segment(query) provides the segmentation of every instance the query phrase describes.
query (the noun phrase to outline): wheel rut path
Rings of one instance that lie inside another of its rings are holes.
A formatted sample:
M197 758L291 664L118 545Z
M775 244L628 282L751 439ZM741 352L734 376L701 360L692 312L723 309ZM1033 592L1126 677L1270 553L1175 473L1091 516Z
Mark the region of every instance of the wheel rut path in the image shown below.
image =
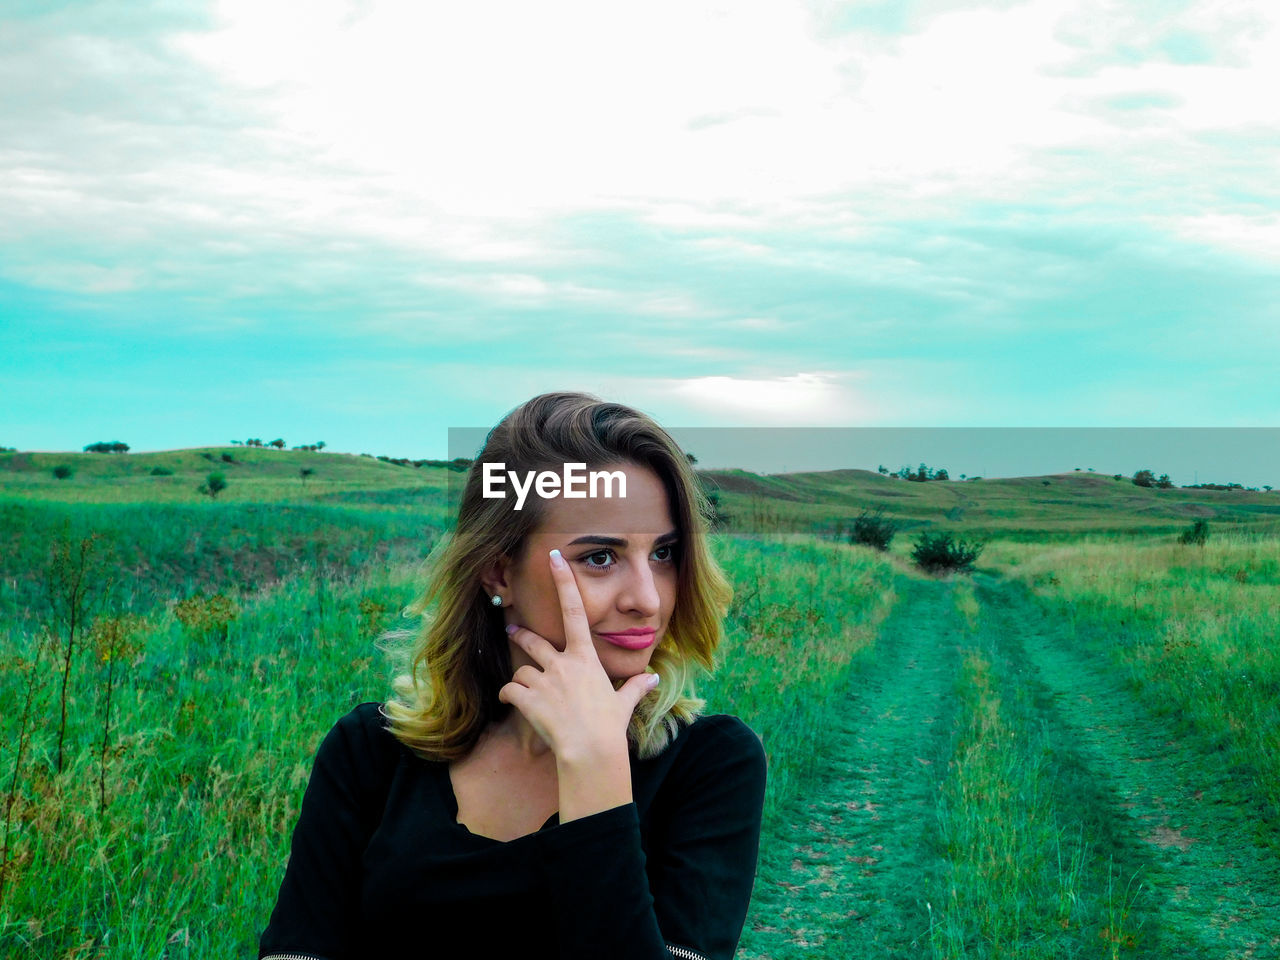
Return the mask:
M769 922L748 920L739 948L738 958L771 958L847 956L916 957L928 950L929 909L926 892L934 887L943 865L937 837L937 786L944 774L954 709L960 627L948 586L905 578L895 586L901 597L881 628L874 651L874 663L856 674L842 693L847 705L826 737L827 773L810 793L783 812L780 842L761 850L752 916L770 918Z
M1028 684L1047 737L1054 747L1059 774L1059 819L1082 828L1097 870L1101 861L1129 874L1117 882L1130 887L1133 912L1143 925L1126 955L1203 960L1240 960L1280 956L1280 855L1259 837L1247 786L1211 753L1200 749L1137 697L1121 672L1090 644L1080 641L1071 626L1050 614L1022 585L979 577L976 592L988 630L999 637L999 647L1012 672Z
M992 657L1006 701L1019 704L1045 747L1054 813L1064 837L1085 844L1080 896L1090 904L1088 924L1042 944L1044 957L1127 957L1133 960L1261 960L1280 957L1280 854L1258 825L1244 780L1138 697L1100 644L1088 642L1019 583L979 574L971 580L979 610L976 629L956 612L957 583L902 578L894 585L900 598L881 628L870 658L851 673L824 741L824 774L765 827L770 841L762 845L753 900L737 953L744 960L789 960L796 957L933 958L929 935L949 870L939 833L939 792L951 759L963 649L978 645ZM1123 913L1123 940L1099 938L1104 925Z

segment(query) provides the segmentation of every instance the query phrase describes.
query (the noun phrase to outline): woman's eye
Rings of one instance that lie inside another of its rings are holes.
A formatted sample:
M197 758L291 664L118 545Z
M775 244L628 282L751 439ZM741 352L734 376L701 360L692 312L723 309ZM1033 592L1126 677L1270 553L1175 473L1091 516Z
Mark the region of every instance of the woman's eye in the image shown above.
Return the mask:
M661 562L667 562L674 559L674 545L664 545L655 549L654 554L655 558Z
M612 556L611 552L602 550L588 555L583 558L588 568L601 569L611 565Z

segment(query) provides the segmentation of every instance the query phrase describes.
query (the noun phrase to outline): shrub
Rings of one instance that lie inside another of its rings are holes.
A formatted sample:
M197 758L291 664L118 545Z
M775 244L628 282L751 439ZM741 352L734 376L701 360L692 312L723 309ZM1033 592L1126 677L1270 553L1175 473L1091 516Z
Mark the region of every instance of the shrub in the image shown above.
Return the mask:
M1134 484L1141 487L1153 487L1155 484L1155 477L1152 471L1148 469L1143 469L1138 471L1134 474L1132 479Z
M228 453L221 453L221 460L226 463L232 464L237 462L232 454Z
M720 490L706 490L707 512L705 516L709 526L713 530L722 529L729 521L729 515L723 510Z
M1173 487L1173 484L1168 474L1162 474L1155 482L1155 486L1160 489L1169 489Z
M225 475L220 472L213 472L208 475L206 483L197 488L200 493L207 495L212 499L216 499L216 496L227 487L227 483Z
M174 614L193 639L217 639L223 641L227 640L229 623L237 618L241 611L239 604L219 592L207 597L202 594L198 594L188 597L177 603L173 609Z
M854 520L852 529L849 534L849 542L870 546L881 551L887 550L898 528L897 522L884 518L882 508L877 508L873 513L865 509Z
M923 532L912 550L912 560L923 569L929 572L970 572L974 563L982 551L984 545L978 542L970 543L963 540L953 540L950 533L935 533Z
M74 470L70 465L64 464L59 464L53 468L53 475L60 480L69 478L74 475Z
M160 465L156 465L150 472L150 475L155 476L170 476L174 474L174 470L172 468Z
M1197 519L1180 535L1179 540L1180 544L1203 546L1207 540L1209 532L1209 526L1206 519Z

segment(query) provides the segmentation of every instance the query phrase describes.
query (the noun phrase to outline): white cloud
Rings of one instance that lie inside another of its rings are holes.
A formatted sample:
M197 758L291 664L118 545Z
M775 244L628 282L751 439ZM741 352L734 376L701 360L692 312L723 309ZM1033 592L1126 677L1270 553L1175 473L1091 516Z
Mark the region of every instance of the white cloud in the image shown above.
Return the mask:
M866 405L849 382L852 378L848 373L812 372L786 376L755 379L724 376L705 376L667 382L666 388L686 407L704 416L720 416L740 420L746 418L758 424L776 423L780 425L824 425L860 422L865 415Z
M0 275L36 287L61 291L108 294L130 292L138 287L138 272L128 268L112 268L90 263L65 262L43 262L11 263L0 269Z
M1259 212L1253 215L1237 214L1208 214L1179 218L1168 224L1168 228L1189 242L1210 244L1231 250L1250 260L1269 261L1272 268L1280 261L1280 212Z

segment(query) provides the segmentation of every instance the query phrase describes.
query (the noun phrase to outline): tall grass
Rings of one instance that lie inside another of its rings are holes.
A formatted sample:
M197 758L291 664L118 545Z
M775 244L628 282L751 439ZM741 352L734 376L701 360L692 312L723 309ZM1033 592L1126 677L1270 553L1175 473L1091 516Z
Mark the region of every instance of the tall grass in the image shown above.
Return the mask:
M386 698L392 666L374 643L418 590L417 563L388 567L377 563L354 576L323 579L306 569L251 592L230 592L240 612L223 629L178 622L172 604L157 603L146 612L137 656L114 664L82 656L71 667L66 769L54 772L54 730L45 723L32 731L19 769L16 754L18 709L0 715L0 772L20 771L7 826L11 829L6 888L0 912L0 955L195 958L250 955L272 907L314 751L333 722L357 702ZM718 672L701 689L710 711L736 713L764 735L770 763L769 810L813 776L830 694L872 642L876 625L893 601L889 567L867 553L810 541L787 544L720 539L715 546L738 589ZM0 675L0 697L21 705L37 650L35 624L11 621L0 639L6 669ZM102 700L108 669L115 670L109 751L103 755ZM47 715L57 695L53 676L37 677L33 715Z
M1205 546L1182 545L1169 538L1147 544L1091 542L1045 550L1019 544L999 543L990 559L1033 586L1051 608L1070 623L1079 643L1101 651L1125 672L1146 701L1165 713L1249 779L1265 820L1280 829L1280 646L1276 642L1276 626L1280 611L1280 537L1238 534L1211 536Z
M1043 746L1003 699L990 657L973 646L965 653L956 689L960 705L953 754L939 796L939 818L948 866L945 902L930 905L930 944L935 958L1053 957L1065 955L1067 930L1079 924L1080 883L1085 852L1083 842L1066 839L1056 816L1042 756Z
M112 596L118 605L141 611L199 591L230 589L248 592L303 572L310 579L347 576L371 563L393 564L425 555L441 527L432 514L412 514L394 510L313 504L75 504L0 502L0 617L7 621L32 621L43 616L49 600L46 580L52 546L96 533L101 536L101 549L112 554L116 576Z
M893 566L876 552L821 542L811 537L797 537L785 541L720 538L716 552L738 590L728 620L721 666L705 688L709 711L735 713L764 735L769 764L769 788L766 798L766 817L772 816L800 786L813 780L824 761L823 742L834 711L843 709L835 693L848 682L858 663L871 654L877 630L896 600Z
M91 943L90 956L131 957L248 955L268 912L314 750L329 725L356 702L384 697L388 680L372 640L393 611L411 599L413 566L385 575L329 584L329 603L322 618L313 604L309 581L296 577L241 600L244 610L225 633L191 636L164 607L151 611L145 652L131 661L113 665L82 657L73 668L68 764L60 776L52 771L53 731L39 728L32 738L10 821L13 832L8 888L0 921L0 952L59 957ZM100 771L100 695L107 669L121 673L115 694L111 753ZM8 633L5 653L32 657L32 636ZM0 679L8 703L21 676L7 672ZM13 742L10 716L0 717L5 745ZM2 761L7 772L17 760L7 748ZM48 705L54 687L48 683L40 694Z

